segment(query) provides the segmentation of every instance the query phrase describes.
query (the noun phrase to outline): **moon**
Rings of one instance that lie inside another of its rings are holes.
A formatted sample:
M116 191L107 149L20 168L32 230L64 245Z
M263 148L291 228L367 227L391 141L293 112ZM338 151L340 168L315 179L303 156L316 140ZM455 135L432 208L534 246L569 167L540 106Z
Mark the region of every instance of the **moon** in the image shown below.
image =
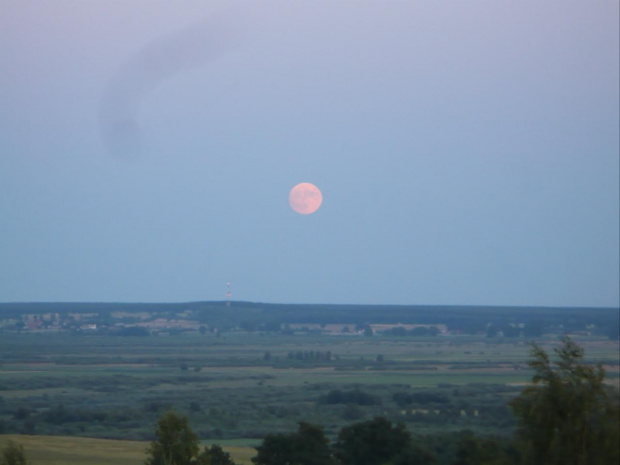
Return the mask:
M322 193L313 183L300 183L292 188L289 194L289 204L294 211L300 214L306 215L314 213L320 208L322 201Z

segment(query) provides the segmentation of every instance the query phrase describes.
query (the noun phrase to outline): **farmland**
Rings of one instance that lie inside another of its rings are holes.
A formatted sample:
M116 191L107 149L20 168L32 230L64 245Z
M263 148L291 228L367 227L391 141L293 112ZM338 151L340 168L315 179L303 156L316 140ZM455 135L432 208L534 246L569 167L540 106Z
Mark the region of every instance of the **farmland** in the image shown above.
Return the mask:
M286 318L283 311L273 314L250 307L227 320L230 310L203 315L183 308L168 311L124 308L123 313L93 311L58 313L46 307L20 314L13 308L5 309L4 329L0 337L0 434L17 435L34 456L48 446L47 462L37 459L36 463L72 463L61 458L63 441L77 441L66 453L79 454L81 441L91 441L93 451L101 443L104 450L126 454L126 463L142 459L145 446L152 438L157 419L170 407L187 417L203 442L239 447L255 445L266 433L293 431L300 420L324 426L332 439L342 426L380 415L406 424L411 432L419 435L470 429L482 434L512 434L516 423L506 403L531 379L528 342L534 340L549 351L558 344L559 336L568 333L586 349L587 362L604 364L609 382L618 385L618 341L604 333L617 319L617 311L597 311L590 320L587 311L562 313L542 312L543 329L537 337L526 337L527 311L506 312L498 316L486 310L460 315L454 310L443 317L435 311L432 321L415 315L408 322L387 313L375 315L366 309L338 309L342 322L317 323L315 313ZM253 449L233 449L243 464ZM510 336L490 332L493 324L507 332L521 328ZM107 464L104 452L97 463ZM148 328L134 334L133 328ZM99 443L103 439L122 442ZM42 326L41 320L55 323Z

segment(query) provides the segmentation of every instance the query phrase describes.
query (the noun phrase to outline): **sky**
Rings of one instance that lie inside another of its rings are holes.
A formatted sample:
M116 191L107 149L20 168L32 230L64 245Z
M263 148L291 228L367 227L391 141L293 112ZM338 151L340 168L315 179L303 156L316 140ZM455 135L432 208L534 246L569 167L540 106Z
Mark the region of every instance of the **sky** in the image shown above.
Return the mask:
M619 2L615 0L361 1L162 1L0 0L0 302L67 301L96 302L177 302L225 299L229 281L233 300L281 303L318 303L450 305L620 306ZM296 214L288 204L289 189L302 182L314 183L323 193L322 207L311 215Z

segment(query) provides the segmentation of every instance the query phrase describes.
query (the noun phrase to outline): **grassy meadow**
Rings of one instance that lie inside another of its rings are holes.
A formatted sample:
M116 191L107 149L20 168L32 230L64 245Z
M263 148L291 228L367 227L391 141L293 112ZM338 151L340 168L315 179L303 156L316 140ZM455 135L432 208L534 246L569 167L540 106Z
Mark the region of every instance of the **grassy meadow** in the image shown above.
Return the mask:
M143 465L145 458L145 450L148 446L148 442L100 439L73 437L38 436L18 435L0 435L0 448L4 447L10 440L23 445L28 460L38 465ZM252 447L232 446L221 444L224 450L229 453L235 462L240 465L248 465L252 463L250 459L255 455L255 451Z

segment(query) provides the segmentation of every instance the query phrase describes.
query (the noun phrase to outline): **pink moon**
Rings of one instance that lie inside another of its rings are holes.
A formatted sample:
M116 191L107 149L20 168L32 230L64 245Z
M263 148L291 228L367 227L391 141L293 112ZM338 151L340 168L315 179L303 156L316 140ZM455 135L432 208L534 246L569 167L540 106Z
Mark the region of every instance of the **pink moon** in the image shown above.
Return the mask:
M305 215L312 214L320 208L322 201L322 193L316 186L310 183L300 183L292 188L289 194L289 203L292 209L297 213Z

